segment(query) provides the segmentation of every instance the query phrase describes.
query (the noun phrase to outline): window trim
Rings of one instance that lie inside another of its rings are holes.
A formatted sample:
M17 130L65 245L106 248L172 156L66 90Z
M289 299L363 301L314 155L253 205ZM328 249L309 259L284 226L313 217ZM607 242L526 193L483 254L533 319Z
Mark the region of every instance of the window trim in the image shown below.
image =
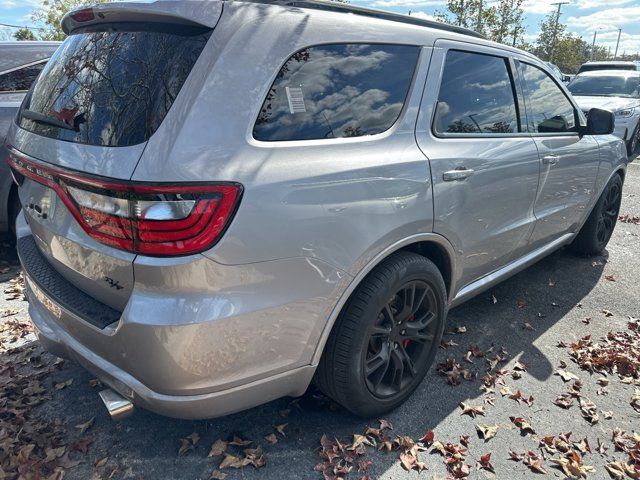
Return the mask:
M351 143L374 140L391 135L398 128L409 107L409 101L416 86L416 81L424 55L424 46L416 44L381 42L349 41L331 41L307 45L289 53L279 65L266 84L267 86L252 116L254 120L249 124L248 140L260 146L297 146L304 142L310 145L333 143ZM309 139L263 140L255 138L254 133L259 114L271 89L284 65L296 54L307 49L334 45L339 45L394 46L415 48L418 52L414 68L402 107L395 121L385 130L376 134L351 137L342 137Z
M513 138L524 137L528 136L527 132L522 131L522 115L520 109L520 104L516 80L517 76L514 74L512 58L507 52L474 50L473 48L466 48L455 46L446 48L441 67L438 73L438 90L435 95L435 103L430 121L430 129L433 136L439 139L482 139ZM447 55L452 51L456 51L464 53L487 56L498 58L504 61L511 84L511 90L516 113L516 118L518 131L510 133L497 133L493 134L479 133L459 133L437 132L435 128L435 120L437 112L439 95L442 87L442 81L444 69L446 65Z
M581 136L580 130L582 125L580 121L581 120L580 111L571 99L566 93L554 75L541 66L529 61L523 60L519 60L518 71L523 88L523 96L525 103L525 109L527 113L527 132L529 129L529 104L527 83L522 70L522 64L524 64L539 69L544 73L553 81L569 103L573 107L576 132L528 132L529 135L533 137L568 137Z
M43 59L33 62L16 67L0 72L0 78L5 75L20 70L24 68L32 67L41 64L45 64L49 61L50 57L49 58ZM0 90L0 94L5 94L26 93L30 90L8 90L4 91Z

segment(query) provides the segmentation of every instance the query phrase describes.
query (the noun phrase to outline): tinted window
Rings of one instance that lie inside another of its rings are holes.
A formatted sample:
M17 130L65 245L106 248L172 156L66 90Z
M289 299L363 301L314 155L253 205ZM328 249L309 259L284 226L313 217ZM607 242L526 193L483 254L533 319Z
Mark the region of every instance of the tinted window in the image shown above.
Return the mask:
M579 73L591 71L604 70L638 70L634 65L626 65L614 64L610 65L604 64L599 65L585 65L581 66L578 72Z
M529 131L536 133L557 133L577 131L575 113L573 106L559 87L546 72L534 66L521 63L527 101L527 113L529 124Z
M435 117L434 128L437 133L476 134L497 134L518 132L517 116L513 90L506 59L493 56L457 51L449 51L446 58Z
M640 98L640 77L612 76L609 75L605 76L597 75L599 76L579 76L575 78L567 88L570 90L573 95L581 96L606 96Z
M111 24L108 31L90 31L69 36L53 56L24 102L19 121L21 127L41 135L72 142L106 146L126 146L144 142L154 133L166 115L209 37L209 32L176 27L154 26L152 30L143 31L141 25Z
M264 141L300 140L361 136L377 134L390 128L397 119L401 111L409 89L419 52L417 47L389 45L338 44L312 47L299 51L289 58L278 74L264 102L254 127L254 138Z
M0 92L17 91L25 91L29 90L31 86L38 76L44 67L45 63L44 62L38 64L24 67L7 73L0 76Z

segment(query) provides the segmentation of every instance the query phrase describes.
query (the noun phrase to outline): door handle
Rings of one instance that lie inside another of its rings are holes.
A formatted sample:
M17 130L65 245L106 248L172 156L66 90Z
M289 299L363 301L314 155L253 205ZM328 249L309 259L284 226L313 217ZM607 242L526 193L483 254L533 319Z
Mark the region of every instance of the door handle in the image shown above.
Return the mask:
M465 167L459 167L457 168L443 173L443 181L460 181L464 180L468 178L474 174L474 169L469 169Z
M550 155L543 157L542 162L543 160L543 164L554 165L558 163L560 159L561 158L557 155Z

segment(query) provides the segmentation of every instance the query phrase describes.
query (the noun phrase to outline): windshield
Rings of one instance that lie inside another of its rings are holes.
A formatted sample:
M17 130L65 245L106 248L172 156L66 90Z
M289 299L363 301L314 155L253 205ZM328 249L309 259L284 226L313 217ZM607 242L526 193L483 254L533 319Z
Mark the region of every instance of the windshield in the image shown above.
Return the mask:
M163 25L148 27L139 24L111 24L94 31L87 31L69 36L52 57L23 103L18 119L20 127L40 135L71 142L102 146L128 146L146 142L159 126L170 108L210 36L209 30Z
M567 86L573 95L580 96L605 96L635 98L640 98L640 77L635 77L613 76L578 76Z

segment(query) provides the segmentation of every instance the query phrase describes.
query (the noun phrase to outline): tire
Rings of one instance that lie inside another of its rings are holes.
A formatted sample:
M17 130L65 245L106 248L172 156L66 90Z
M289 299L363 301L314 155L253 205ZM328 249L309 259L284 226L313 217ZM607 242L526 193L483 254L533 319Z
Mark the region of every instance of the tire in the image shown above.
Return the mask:
M640 123L636 128L631 138L626 142L627 152L629 157L630 157L636 152L638 145L640 141Z
M613 233L618 218L622 196L622 178L616 174L608 183L585 223L571 245L571 249L576 253L590 255L596 255L601 253L606 247Z
M340 315L329 337L315 377L315 382L322 392L353 413L363 417L375 417L394 409L405 401L418 386L433 362L442 338L447 312L446 288L441 274L433 262L418 254L407 252L399 252L391 256L375 268L357 288Z

